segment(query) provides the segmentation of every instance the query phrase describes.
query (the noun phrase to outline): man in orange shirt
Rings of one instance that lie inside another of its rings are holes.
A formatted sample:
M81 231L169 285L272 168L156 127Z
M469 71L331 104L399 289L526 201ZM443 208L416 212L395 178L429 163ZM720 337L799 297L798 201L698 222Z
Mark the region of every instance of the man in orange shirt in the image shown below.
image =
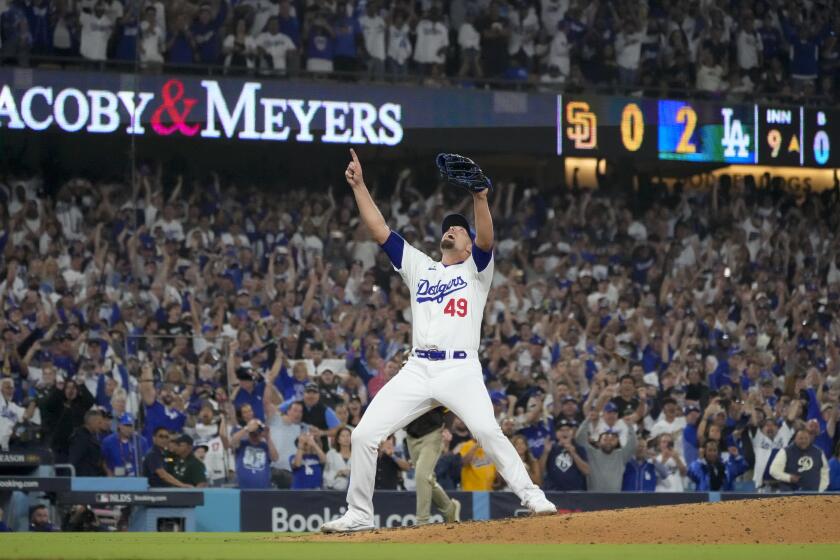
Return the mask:
M461 444L458 448L457 452L462 456L461 489L464 491L491 491L496 477L496 467L475 440L470 440Z

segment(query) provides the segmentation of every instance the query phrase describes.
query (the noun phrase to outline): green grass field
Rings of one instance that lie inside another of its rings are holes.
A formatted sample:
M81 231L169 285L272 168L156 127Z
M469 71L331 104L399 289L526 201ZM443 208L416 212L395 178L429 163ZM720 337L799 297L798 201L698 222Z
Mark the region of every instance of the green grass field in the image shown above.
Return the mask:
M410 545L388 544L316 543L300 542L300 537L276 538L266 533L133 533L107 534L40 534L21 533L0 535L0 559L60 558L69 560L118 559L167 560L199 558L203 560L219 559L230 560L446 560L451 559L512 560L658 560L788 560L795 559L820 560L840 557L840 545L511 545L443 544Z

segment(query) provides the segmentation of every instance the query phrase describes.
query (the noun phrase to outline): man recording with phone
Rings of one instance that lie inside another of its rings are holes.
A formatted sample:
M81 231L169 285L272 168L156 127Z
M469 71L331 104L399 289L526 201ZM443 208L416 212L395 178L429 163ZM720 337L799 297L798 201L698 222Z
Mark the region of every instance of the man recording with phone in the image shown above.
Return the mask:
M258 489L266 489L271 487L271 463L277 461L279 457L277 450L270 436L270 429L254 417L244 427L233 435L230 442L231 448L235 450L236 470L239 488Z

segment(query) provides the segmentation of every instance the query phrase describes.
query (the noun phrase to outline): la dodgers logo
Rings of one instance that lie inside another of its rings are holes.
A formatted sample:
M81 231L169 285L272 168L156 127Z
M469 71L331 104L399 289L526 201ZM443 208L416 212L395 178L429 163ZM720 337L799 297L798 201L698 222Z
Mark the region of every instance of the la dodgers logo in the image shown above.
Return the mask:
M429 301L434 301L440 304L445 297L453 293L461 290L467 287L468 283L459 276L450 280L446 283L439 281L435 284L431 284L428 280L422 279L418 282L416 295L418 303Z

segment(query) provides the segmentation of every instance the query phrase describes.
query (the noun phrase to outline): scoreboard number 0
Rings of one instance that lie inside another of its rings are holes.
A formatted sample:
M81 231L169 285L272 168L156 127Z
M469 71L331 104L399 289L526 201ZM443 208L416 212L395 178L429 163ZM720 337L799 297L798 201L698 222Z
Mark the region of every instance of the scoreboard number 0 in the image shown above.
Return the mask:
M631 152L639 150L643 142L644 136L644 119L643 114L639 106L634 103L629 103L624 108L622 112L620 127L621 136L624 147Z
M676 122L685 124L685 126L679 140L676 150L677 153L696 153L696 145L691 142L691 137L693 136L697 122L697 113L692 107L685 105L677 110Z
M828 134L824 130L820 130L814 135L813 148L814 158L819 165L825 165L829 158L830 152L830 142Z

